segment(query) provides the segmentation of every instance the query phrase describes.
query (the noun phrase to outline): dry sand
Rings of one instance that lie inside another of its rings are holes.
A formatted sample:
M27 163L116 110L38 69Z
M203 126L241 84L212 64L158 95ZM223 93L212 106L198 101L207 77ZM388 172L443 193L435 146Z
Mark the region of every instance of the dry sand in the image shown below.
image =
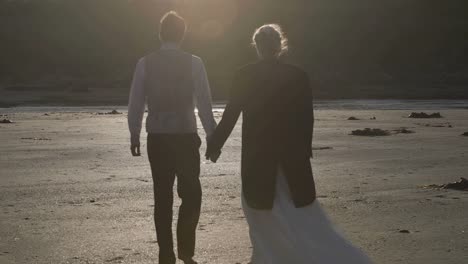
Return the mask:
M157 263L157 247L152 216L153 210L152 183L146 153L141 157L131 158L129 151L126 115L97 115L93 113L69 113L16 112L0 118L10 118L17 123L0 125L0 263ZM449 190L424 189L421 185L446 183L468 176L468 137L459 136L468 129L468 110L441 110L444 119L417 120L405 118L410 111L350 111L318 110L316 114L315 147L313 163L319 198L332 219L352 242L366 251L376 263L385 264L397 263L456 264L468 263L468 192ZM246 223L241 209L239 168L240 152L240 121L224 149L220 161L215 164L203 162L201 176L204 193L204 200L199 228L196 259L203 263L248 263L251 250ZM366 127L389 129L404 127L414 130L414 134L400 134L381 137L362 137L348 135L352 130ZM423 124L450 123L453 127L430 127ZM346 120L350 115L362 119L355 121ZM376 120L368 120L375 115Z

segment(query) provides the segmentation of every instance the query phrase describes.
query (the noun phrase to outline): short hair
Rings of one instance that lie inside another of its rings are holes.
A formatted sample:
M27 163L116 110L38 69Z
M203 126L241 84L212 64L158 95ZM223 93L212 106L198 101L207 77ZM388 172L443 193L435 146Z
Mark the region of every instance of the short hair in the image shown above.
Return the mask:
M178 13L174 11L170 11L165 14L160 21L160 28L159 37L161 41L166 42L180 42L183 40L186 30L186 25L185 21Z
M253 35L252 40L252 44L257 50L258 55L263 58L274 57L278 57L287 52L288 48L288 41L284 33L281 28L278 24L266 24L256 29Z

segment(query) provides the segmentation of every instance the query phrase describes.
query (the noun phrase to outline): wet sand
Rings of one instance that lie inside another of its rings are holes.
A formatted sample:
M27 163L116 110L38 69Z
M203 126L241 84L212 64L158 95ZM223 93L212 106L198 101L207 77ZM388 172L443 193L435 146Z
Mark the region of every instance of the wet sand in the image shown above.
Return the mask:
M157 263L157 249L153 221L153 206L152 181L145 149L142 157L131 157L129 150L126 115L98 115L94 112L29 112L21 113L9 108L6 118L13 120L14 124L0 124L0 263ZM317 110L313 166L320 201L332 219L348 238L368 253L375 263L386 264L400 263L411 264L464 264L468 258L468 191L424 189L423 185L448 183L468 176L468 138L460 135L468 130L468 110L438 110L445 117L441 119L407 119L410 110ZM197 259L201 263L248 263L251 251L246 223L241 209L239 168L240 154L240 121L225 147L218 163L203 162L201 179L204 193L201 219L198 232ZM411 134L395 134L379 137L350 136L351 131L368 127L392 130L405 127L416 132ZM362 120L348 121L348 116L354 116ZM146 139L142 137L143 150L146 146ZM200 153L204 153L204 142Z

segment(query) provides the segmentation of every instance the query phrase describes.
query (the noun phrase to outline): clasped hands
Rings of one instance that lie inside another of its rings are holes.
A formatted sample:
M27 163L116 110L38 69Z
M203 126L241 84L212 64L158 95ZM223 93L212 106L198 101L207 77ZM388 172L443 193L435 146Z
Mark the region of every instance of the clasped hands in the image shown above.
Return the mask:
M213 162L214 163L216 163L221 154L221 150L214 151L210 151L210 150L208 147L207 150L205 154L206 160L209 160Z
M221 154L221 150L220 149L216 149L213 145L212 138L213 137L209 136L205 139L207 140L207 149L205 155L206 160L209 160L213 162L214 163L216 163L219 158Z

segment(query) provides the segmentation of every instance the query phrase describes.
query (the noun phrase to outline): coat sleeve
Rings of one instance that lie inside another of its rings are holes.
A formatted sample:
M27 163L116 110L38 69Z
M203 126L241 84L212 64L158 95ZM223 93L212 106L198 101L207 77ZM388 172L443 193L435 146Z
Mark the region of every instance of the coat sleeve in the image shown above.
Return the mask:
M302 83L304 93L303 100L304 98L303 104L304 110L303 108L304 117L305 131L304 137L305 135L305 141L308 145L307 146L309 157L313 157L312 146L313 135L314 127L314 115L313 98L312 89L309 78L305 72L303 78Z
M239 90L242 88L240 84L240 77L238 73L236 73L232 86L229 93L229 99L221 120L211 138L208 143L207 153L214 153L220 150L224 145L227 139L231 133L239 117L242 110L241 98L241 94Z

